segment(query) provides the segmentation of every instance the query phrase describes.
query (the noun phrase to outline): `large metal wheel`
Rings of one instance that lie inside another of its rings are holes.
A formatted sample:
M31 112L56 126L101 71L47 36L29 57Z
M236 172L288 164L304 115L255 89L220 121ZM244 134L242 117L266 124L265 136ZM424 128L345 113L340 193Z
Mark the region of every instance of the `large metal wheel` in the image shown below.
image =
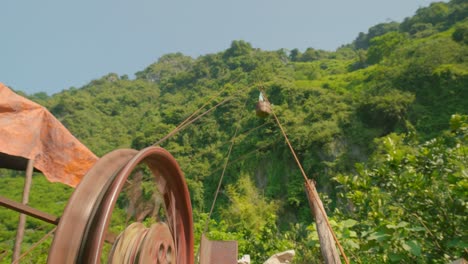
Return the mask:
M126 149L113 151L100 159L86 175L76 189L68 203L60 220L49 254L48 263L100 263L104 241L109 237L109 225L114 210L124 186L130 182L129 177L137 167L146 164L146 169L150 171L157 190L162 198L164 209L164 223L157 223L140 234L146 238L140 240L137 262L143 263L185 263L190 264L194 263L193 246L193 231L192 212L189 193L182 173L175 159L164 149L157 147L150 147L139 151ZM131 231L126 230L120 237ZM163 257L153 257L158 255L159 254Z

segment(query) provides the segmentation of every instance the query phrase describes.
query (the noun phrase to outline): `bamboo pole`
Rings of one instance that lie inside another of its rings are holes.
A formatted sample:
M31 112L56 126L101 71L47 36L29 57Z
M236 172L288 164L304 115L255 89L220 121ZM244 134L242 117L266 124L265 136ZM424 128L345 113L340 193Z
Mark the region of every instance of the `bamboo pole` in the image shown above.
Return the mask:
M13 253L12 263L14 263L19 259L21 252L21 245L23 240L25 228L26 219L26 215L24 214L20 214L17 232L15 242ZM23 192L22 202L25 206L29 201L29 195L32 181L32 177L34 166L34 160L30 159L29 158L27 165L25 182Z
M321 252L323 257L326 264L342 264L336 248L335 245L334 239L327 224L327 215L321 212L325 212L322 202L320 200L313 181L309 179L306 183L306 191L312 213L315 219L317 231L319 237L320 245Z

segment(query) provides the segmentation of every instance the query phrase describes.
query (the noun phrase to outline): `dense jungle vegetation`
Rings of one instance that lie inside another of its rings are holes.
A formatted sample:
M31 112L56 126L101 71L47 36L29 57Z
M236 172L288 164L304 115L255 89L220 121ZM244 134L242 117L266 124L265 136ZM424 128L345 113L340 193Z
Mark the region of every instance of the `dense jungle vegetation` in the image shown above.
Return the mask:
M381 23L358 35L352 43L331 51L313 49L263 51L242 40L235 40L225 51L193 58L179 53L165 55L132 78L111 73L80 88L71 88L50 96L42 92L27 96L48 108L74 135L99 156L117 148L143 149L161 139L210 98L218 94L205 110L226 99L230 100L162 144L178 161L184 171L191 195L197 243L212 202L231 141L234 145L208 233L212 239L239 240L239 254L250 254L255 263L261 263L274 253L289 249L296 249L295 263L321 263L317 234L305 193L301 174L273 118L260 119L254 114L260 88L266 92L309 177L315 180L333 227L352 263L446 263L462 257L468 258L468 143L468 2L461 0L437 2L422 8L402 22ZM64 185L48 183L41 175L35 175L30 205L60 216L72 190ZM10 263L18 216L12 211L0 209L0 263ZM0 176L0 194L20 201L24 173L2 170ZM28 218L24 250L50 230L50 225ZM45 261L50 240L26 257L25 263L41 263Z

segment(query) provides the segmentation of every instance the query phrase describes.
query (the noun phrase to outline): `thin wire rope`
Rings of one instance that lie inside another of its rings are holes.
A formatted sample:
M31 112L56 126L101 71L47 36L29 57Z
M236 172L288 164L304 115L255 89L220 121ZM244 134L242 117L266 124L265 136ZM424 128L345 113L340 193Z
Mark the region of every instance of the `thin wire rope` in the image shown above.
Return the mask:
M240 132L234 140L236 141L242 136L246 136L256 130L271 123L272 122L266 122L261 125L258 126L251 129ZM208 150L206 151L200 152L190 158L190 160L195 160L200 157L206 154L211 153L212 153L212 150ZM231 142L231 140L227 141L225 141L216 146L216 148L220 148L227 144Z
M221 89L221 91L212 96L208 101L195 111L188 117L182 122L173 130L161 139L152 145L155 146L160 144L166 140L171 137L176 133L181 130L181 127L185 125L190 119L203 109L216 98L220 96L220 95L229 87L225 85L223 89ZM234 83L236 83L240 77L234 80Z
M179 131L179 129L183 126L194 116L203 109L224 91L227 87L227 86L224 88L218 93L211 97L208 101L195 111L188 117L182 122L172 131L169 133L164 137L152 145L157 145L163 142L172 136Z
M215 193L215 197L214 198L207 218L205 222L204 231L203 229L202 235L206 233L208 229L210 219L219 193L223 178L224 178L225 173L229 160L235 140L236 137L240 126L237 126L234 134L232 138L231 137L231 142L226 159L224 164L222 173L220 179L218 183L217 189ZM197 252L197 259L199 258L201 250L201 244ZM243 118L239 118L239 124L242 119ZM244 106L247 102L247 98L246 100Z
M18 259L13 262L12 263L12 264L16 264L20 262L19 261L32 251L41 244L50 236L56 231L57 227L55 227L45 235L38 241L34 244L27 250L22 254L20 255Z
M230 165L234 165L233 164L247 159L247 155L248 156L255 153L261 151L259 150L265 149L277 143L280 140L275 140L275 141L269 144L267 144L263 146L256 148L253 150L243 155L238 157L230 162ZM211 174L208 175L211 175L221 170L221 168L217 168L219 169L215 169Z
M191 120L179 128L179 131L186 128L186 127L190 125L205 115L216 109L218 107L231 100L233 99L231 98L227 98L214 106L208 110Z
M219 193L220 189L225 173L229 160L232 150L235 140L233 140L232 139L231 143L225 162L223 169L215 194L210 210L208 217L205 223L205 227L204 228L203 233L206 233L213 210ZM238 131L238 127L237 127L233 137L233 139L236 135Z
M207 231L210 219L219 193L220 189L225 173L229 160L235 141L235 139L239 130L240 124L242 120L242 116L241 116L238 121L239 125L237 126L235 131L231 139L231 143L228 152L220 179L219 180L217 188L215 194L208 217L205 223L205 226L203 232L204 233ZM245 108L246 103L247 105L248 98L247 98L244 103L244 110Z
M185 121L183 122L177 127L160 140L153 144L153 146L159 145L160 144L171 137L178 132L182 130L205 115L212 111L221 105L231 100L233 98L227 98L214 106L208 110L196 117L187 122ZM191 117L193 116L192 114Z
M315 193L311 191L311 187L306 174L294 150L284 129L272 108L271 111L279 127L294 158L301 172L303 177L306 184L306 188L308 188L309 189L310 193ZM325 216L326 222L327 225L344 259L347 264L349 264L349 261L346 255L331 226L329 222L328 217L326 217L326 213L322 207L318 206L320 209L321 213ZM260 92L267 102L270 103L264 92L260 89ZM313 198L315 203L318 204L318 202L319 198L318 198L314 195L312 195L312 199Z

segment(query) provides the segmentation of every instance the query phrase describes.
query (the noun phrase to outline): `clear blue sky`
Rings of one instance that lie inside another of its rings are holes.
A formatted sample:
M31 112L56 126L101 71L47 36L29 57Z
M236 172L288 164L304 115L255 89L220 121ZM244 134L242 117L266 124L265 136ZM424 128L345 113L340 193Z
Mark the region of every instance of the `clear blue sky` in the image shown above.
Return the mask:
M91 81L111 72L121 75L126 74L132 79L136 72L142 70L166 53L181 52L192 57L222 51L229 47L232 40L244 40L250 42L254 47L266 50L289 49L297 48L304 51L307 47L332 50L355 39L359 32L365 32L373 25L391 20L401 22L405 17L413 15L417 8L430 5L431 0L203 0L84 0L76 1L54 0L31 1L15 0L3 0L0 4L0 82L29 94L42 91L52 94L71 87L80 87Z

